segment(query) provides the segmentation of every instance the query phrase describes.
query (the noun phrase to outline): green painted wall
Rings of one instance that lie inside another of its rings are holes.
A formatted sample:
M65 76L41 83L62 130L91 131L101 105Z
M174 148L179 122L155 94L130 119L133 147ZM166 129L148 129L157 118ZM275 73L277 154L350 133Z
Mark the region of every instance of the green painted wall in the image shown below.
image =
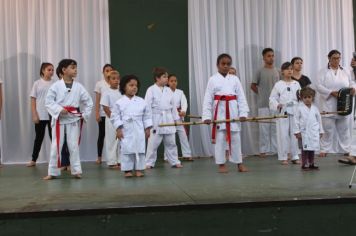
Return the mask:
M356 44L356 0L353 0L353 13L354 17L353 20L354 24L354 28L355 42L355 46Z
M161 66L166 68L169 73L177 74L178 82L178 88L182 89L189 100L188 61L188 5L187 0L109 0L109 6L111 62L119 71L121 75L130 74L134 74L139 77L141 84L139 96L144 97L147 88L154 83L152 72L153 67ZM162 146L158 151L159 155L162 155L163 151Z
M168 69L170 73L177 74L179 82L179 87L184 90L186 95L189 96L188 77L188 17L187 0L109 0L110 28L111 63L116 66L122 75L129 73L137 75L140 79L141 83L140 96L144 96L147 88L153 84L152 71L153 67L158 66L162 66Z

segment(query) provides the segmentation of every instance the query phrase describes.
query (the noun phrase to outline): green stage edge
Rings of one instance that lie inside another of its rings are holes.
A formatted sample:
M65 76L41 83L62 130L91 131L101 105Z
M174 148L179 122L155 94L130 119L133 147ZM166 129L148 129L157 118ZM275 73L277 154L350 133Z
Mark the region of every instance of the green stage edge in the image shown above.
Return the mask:
M356 235L356 228L354 223L356 208L356 204L347 203L341 204L320 205L316 204L310 205L287 206L259 207L236 207L216 209L187 210L138 212L117 214L106 214L60 217L31 218L0 220L0 235L49 235L53 236L60 235L122 235L126 234L133 235L227 235L301 235L305 236L312 235Z

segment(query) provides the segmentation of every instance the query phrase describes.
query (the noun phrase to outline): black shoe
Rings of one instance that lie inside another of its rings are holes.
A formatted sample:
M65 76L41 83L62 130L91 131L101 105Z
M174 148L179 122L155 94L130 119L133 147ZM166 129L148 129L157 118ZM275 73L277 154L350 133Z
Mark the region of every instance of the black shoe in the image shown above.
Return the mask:
M319 167L313 164L311 164L310 166L309 164L309 169L314 170L319 170Z
M301 168L302 171L308 171L309 169L310 168L303 165Z

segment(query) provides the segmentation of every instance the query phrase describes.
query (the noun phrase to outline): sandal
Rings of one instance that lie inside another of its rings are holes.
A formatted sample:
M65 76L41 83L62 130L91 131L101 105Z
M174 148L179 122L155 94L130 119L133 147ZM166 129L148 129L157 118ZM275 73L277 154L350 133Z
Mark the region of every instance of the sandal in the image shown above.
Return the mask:
M351 157L346 157L348 158L339 159L338 162L344 164L352 165L356 165L356 161L355 159Z

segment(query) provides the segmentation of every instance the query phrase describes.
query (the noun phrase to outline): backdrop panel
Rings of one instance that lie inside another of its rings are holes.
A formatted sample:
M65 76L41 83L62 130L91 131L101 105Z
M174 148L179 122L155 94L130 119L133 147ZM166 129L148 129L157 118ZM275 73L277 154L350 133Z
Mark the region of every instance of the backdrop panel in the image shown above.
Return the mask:
M349 65L354 49L354 32L352 0L312 0L196 0L188 2L189 32L189 69L191 104L191 112L195 114L201 114L203 97L209 76L216 72L216 58L221 53L229 53L233 59L233 64L237 69L250 106L250 115L255 116L257 112L255 95L250 91L250 85L253 76L257 69L262 66L262 58L261 53L264 47L271 47L275 49L276 66L280 67L282 62L289 61L295 56L301 56L304 60L304 73L314 81L319 70L327 65L327 55L330 50L337 49L342 52L343 63ZM212 155L212 146L210 140L210 129L206 126L193 127L190 140L196 154ZM258 154L258 127L256 123L243 124L243 154Z
M104 64L110 61L108 4L107 0L0 0L0 76L4 82L4 102L2 118L2 132L3 140L2 147L4 163L30 162L34 137L34 127L32 120L29 95L33 82L39 78L39 70L42 62L52 62L56 68L59 61L64 58L72 58L78 61L78 81L83 84L94 98L94 83L102 77L101 69ZM88 123L84 125L81 147L81 160L96 160L96 148L97 126L93 115ZM46 135L44 144L40 154L39 161L47 161L49 154L49 139Z

